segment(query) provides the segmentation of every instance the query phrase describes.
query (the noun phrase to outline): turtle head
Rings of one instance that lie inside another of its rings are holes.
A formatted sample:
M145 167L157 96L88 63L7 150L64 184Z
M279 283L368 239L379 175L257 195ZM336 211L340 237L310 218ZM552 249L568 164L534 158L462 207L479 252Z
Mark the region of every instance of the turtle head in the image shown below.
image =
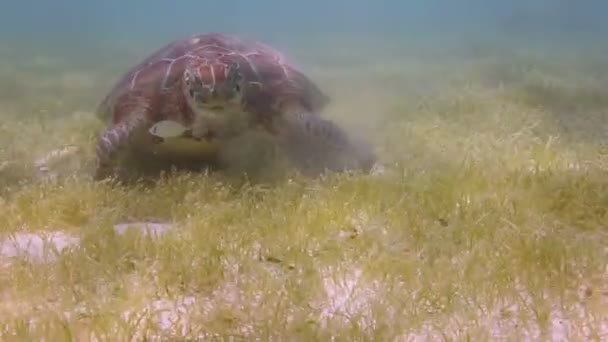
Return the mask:
M243 85L243 77L241 72L237 63L227 65L223 64L193 63L185 68L183 75L182 84L184 94L187 99L190 106L195 112L210 110L217 111L238 108L241 104Z

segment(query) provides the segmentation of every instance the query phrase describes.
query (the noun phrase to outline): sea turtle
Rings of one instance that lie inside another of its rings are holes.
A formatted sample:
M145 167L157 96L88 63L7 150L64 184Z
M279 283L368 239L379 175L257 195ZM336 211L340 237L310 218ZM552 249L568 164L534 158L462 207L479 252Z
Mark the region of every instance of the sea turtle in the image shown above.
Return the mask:
M223 143L254 127L269 133L287 153L288 158L304 173L317 174L322 170L369 169L376 159L367 143L351 139L346 132L331 121L321 118L319 113L329 102L329 97L303 73L287 62L281 53L261 42L245 40L233 35L218 33L206 33L175 41L157 51L127 72L118 82L98 107L97 116L109 122L109 127L100 135L96 147L97 166L95 172L96 180L118 175L124 170L123 161L130 151L136 154L152 154L155 161L165 158L190 162L214 163ZM163 138L154 135L155 124L170 121L184 128L177 137Z

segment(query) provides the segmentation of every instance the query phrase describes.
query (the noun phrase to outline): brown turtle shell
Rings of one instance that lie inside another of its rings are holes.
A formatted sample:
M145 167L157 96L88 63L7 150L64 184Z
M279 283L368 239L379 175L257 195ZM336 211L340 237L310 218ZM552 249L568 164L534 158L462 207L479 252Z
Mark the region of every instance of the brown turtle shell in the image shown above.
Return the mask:
M142 111L133 110L144 106L150 110L145 112L151 122L170 119L189 124L193 121L193 114L188 107L179 86L182 75L187 64L194 59L205 62L215 70L202 77L214 78L205 81L221 81L224 76L227 65L237 62L246 80L254 91L245 92L243 100L243 109L253 114L253 118L265 121L270 117L283 114L290 106L298 106L302 109L317 113L329 102L328 97L305 75L286 60L280 52L260 42L244 40L235 36L218 33L210 33L192 36L166 45L132 68L120 79L98 107L97 117L114 125Z

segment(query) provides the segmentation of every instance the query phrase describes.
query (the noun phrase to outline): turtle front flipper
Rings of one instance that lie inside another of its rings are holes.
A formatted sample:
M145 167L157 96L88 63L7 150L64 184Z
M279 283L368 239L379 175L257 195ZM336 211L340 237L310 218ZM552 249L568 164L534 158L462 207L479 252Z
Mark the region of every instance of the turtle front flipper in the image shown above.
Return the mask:
M295 111L281 118L278 124L278 132L288 157L302 173L311 176L319 175L326 170L338 172L352 170L370 171L375 163L377 158L370 145L365 141L352 137L335 123L308 111Z
M96 145L96 167L94 177L95 180L101 180L112 177L122 178L125 174L124 166L120 165L122 158L127 151L134 139L136 135L146 128L146 121L138 116L129 120L116 125L109 128L100 135Z

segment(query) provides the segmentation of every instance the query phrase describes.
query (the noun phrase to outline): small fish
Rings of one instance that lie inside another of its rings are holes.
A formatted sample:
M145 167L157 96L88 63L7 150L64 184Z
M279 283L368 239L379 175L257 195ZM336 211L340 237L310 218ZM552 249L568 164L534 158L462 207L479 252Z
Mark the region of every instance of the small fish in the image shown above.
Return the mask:
M163 138L167 138L178 137L183 135L188 132L188 128L178 122L169 120L164 120L158 122L152 126L149 130L150 134Z

